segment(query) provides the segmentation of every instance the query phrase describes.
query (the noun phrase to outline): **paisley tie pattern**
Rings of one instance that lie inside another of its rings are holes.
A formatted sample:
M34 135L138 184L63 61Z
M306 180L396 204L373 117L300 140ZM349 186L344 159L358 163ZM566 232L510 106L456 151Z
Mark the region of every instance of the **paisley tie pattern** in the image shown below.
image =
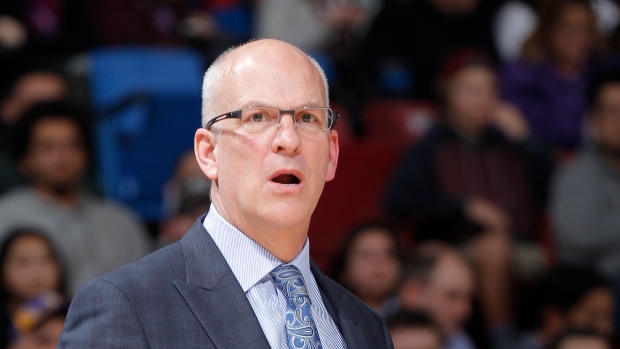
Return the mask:
M287 337L288 349L322 349L318 332L310 311L311 304L303 277L299 269L292 265L280 265L270 273L279 289L285 296L287 303L285 314L285 322Z

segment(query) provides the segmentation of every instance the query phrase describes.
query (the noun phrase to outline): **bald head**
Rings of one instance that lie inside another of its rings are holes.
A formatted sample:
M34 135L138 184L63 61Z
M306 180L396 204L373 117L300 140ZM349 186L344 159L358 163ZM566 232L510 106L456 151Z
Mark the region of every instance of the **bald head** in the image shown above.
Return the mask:
M303 74L309 88L316 88L314 82L319 80L324 98L324 106L328 106L328 86L325 74L318 62L295 46L280 40L270 39L260 39L230 49L221 54L208 69L204 76L202 96L202 121L203 127L212 118L223 113L232 111L226 108L233 108L237 109L241 107L231 94L225 92L234 88L240 77L248 77L260 71L265 71L272 69L289 74ZM261 102L249 100L247 102ZM288 106L292 108L301 106Z

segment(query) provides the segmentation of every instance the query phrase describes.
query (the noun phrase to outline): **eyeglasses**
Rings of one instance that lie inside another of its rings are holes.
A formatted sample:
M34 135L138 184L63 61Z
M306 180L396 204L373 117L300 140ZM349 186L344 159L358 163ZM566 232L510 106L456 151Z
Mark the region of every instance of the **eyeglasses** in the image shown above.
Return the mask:
M289 110L280 110L275 108L267 107L250 106L220 115L209 120L205 127L209 131L213 124L219 121L227 119L239 119L243 129L249 132L260 133L273 128L273 126L279 127L282 114L291 114L295 126L301 133L314 134L322 132L328 132L336 123L339 118L339 113L329 108L317 107L306 107Z

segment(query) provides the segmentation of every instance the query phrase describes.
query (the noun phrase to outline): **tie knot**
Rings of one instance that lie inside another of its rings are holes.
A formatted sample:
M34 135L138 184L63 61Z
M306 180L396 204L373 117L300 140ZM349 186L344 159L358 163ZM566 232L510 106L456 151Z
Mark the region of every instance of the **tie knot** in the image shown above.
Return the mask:
M303 276L298 268L292 265L280 265L272 270L270 273L274 280L277 286L288 300L296 297L307 297L308 295L306 285L304 281Z

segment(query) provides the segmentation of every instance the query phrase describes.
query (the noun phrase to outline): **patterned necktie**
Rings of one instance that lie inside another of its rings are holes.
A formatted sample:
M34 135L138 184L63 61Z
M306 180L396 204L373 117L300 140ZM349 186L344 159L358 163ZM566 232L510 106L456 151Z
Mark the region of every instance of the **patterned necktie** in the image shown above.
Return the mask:
M310 310L311 305L306 286L301 273L294 265L280 265L270 273L274 280L277 286L283 293L286 299L287 305L285 315L285 322L287 337L288 349L321 349L322 347L315 322L312 317Z

